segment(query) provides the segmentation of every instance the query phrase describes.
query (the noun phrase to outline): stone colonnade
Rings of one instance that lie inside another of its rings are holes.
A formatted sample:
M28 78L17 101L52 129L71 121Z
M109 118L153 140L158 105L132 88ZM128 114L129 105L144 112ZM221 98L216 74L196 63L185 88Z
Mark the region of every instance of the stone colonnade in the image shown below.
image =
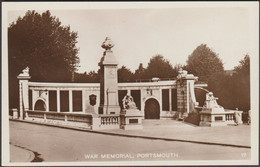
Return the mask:
M176 98L171 96L173 89L177 89L177 111L182 114L178 115L184 115L192 111L195 105L196 100L194 96L194 82L196 78L192 75L184 75L180 74L177 80L165 81L154 82L132 83L118 83L118 90L125 90L129 92L133 90L140 90L141 106L141 111L144 111L145 107L145 101L151 98L157 100L160 106L161 116L169 117L170 112L176 112L176 110L172 110L172 98ZM82 91L82 109L83 113L88 112L89 108L89 95L93 94L97 95L97 99L95 107L95 112L98 111L99 101L100 87L98 83L89 84L67 83L45 83L29 82L30 76L27 76L18 76L20 87L19 93L20 105L19 107L20 115L23 115L23 111L29 109L29 90L31 90L31 102L30 106L31 110L35 109L34 107L37 100L43 100L46 105L46 112L50 111L49 106L50 101L49 96L50 92L56 92L56 96L57 108L56 112L61 112L60 102L62 97L61 91L68 91L68 103L69 108L68 112L73 112L73 91ZM163 95L162 94L163 89L169 89L169 111L163 111L162 100ZM149 94L151 90L152 94ZM24 118L22 116L20 119Z
M117 67L118 63L111 49L114 45L110 38L106 38L102 45L105 50L104 54L99 63L100 68L101 72L99 88L100 88L100 92L98 114L120 114L120 108L118 100L118 88ZM197 78L191 74L187 74L187 71L181 69L177 78L176 84L177 90L177 111L181 117L185 116L191 111L192 111L197 104L196 102L194 90L194 83ZM29 109L29 101L28 90L29 92L28 80L30 79L28 66L17 78L19 79L19 96L20 104L19 108L20 112L20 119L25 118L23 113ZM69 112L73 112L73 94L72 89L66 88L69 92ZM61 96L60 89L56 89L57 93L57 112L61 112L60 103ZM163 86L161 87L157 85L159 91L156 93L159 93L157 100L162 108L162 90ZM82 109L84 112L85 108L84 89L78 87L74 89L78 89L82 91ZM49 97L48 95L49 91L47 91L45 100L47 101L46 110L49 111ZM155 85L151 82L146 84L146 86L150 84L152 88ZM172 88L169 91L169 98L172 98L171 94ZM67 85L60 83L56 85ZM172 104L170 103L170 112L172 107L171 106ZM144 109L144 105L142 105L142 110ZM157 97L151 96L155 99ZM149 96L145 98L150 98Z

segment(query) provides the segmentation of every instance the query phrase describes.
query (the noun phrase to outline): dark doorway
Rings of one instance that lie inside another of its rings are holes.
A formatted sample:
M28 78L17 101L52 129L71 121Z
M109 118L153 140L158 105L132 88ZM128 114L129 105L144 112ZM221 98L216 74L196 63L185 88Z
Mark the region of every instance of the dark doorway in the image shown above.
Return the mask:
M171 97L172 105L172 111L177 111L177 89L172 89Z
M162 110L165 111L169 111L169 104L170 106L169 101L169 89L162 89Z
M60 111L63 112L69 112L69 91L60 91Z
M35 103L35 107L34 110L39 111L46 111L46 106L44 102L45 101L39 100Z
M155 99L148 99L145 103L145 119L160 119L160 107L158 101Z
M49 111L57 111L57 91L49 91Z
M73 108L73 112L82 111L82 91L72 91L72 98L73 106L72 104Z

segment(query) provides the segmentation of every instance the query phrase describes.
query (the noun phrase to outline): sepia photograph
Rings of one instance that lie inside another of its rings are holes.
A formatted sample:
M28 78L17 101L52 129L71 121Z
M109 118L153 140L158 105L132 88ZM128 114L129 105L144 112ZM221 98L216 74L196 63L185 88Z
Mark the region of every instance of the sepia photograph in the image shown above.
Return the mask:
M259 144L259 5L257 1L225 2L2 2L2 151L2 165L7 166L82 166L86 166L185 165L258 165L258 160Z

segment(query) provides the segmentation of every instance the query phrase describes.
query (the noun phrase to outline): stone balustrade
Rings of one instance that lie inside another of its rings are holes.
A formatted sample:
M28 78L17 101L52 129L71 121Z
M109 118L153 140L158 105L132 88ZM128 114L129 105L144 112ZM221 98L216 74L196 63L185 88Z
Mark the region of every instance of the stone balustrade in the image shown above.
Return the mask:
M234 121L235 120L234 117L234 112L229 112L231 113L226 113L225 115L226 121Z
M63 125L73 126L80 127L88 128L93 130L110 129L118 129L120 125L120 116L116 114L105 115L101 115L81 113L58 112L53 112L39 111L26 110L26 120L29 120L35 122L48 124Z
M117 114L110 114L108 115L101 115L99 116L100 120L100 129L119 129L120 125L120 116Z
M69 125L82 127L87 128L91 128L92 124L92 117L94 117L90 114L72 113L62 113L54 112L36 111L35 111L30 110L26 111L26 119L29 120L42 123L53 124Z
M119 116L117 115L101 115L101 125L110 125L119 124Z

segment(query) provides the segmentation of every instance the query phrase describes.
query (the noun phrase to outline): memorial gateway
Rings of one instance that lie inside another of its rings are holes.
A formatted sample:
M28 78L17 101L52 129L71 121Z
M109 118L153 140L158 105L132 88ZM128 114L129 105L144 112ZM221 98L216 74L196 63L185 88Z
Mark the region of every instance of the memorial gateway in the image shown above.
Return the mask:
M161 80L158 78L153 78L151 82L118 83L117 68L118 63L111 49L114 45L110 38L106 38L102 45L105 50L99 64L101 72L100 79L100 83L54 83L30 82L30 76L28 67L17 77L19 81L19 119L41 123L48 124L89 128L94 130L119 128L126 129L142 129L142 119L182 119L188 116L189 113L195 111L198 107L198 103L196 100L194 89L203 89L206 85L194 83L198 78L184 70L180 70L176 80ZM226 125L229 123L234 123L234 111L227 111L220 107L216 102L216 98L212 98L213 94L208 92L205 104L201 112L201 126L211 126Z

